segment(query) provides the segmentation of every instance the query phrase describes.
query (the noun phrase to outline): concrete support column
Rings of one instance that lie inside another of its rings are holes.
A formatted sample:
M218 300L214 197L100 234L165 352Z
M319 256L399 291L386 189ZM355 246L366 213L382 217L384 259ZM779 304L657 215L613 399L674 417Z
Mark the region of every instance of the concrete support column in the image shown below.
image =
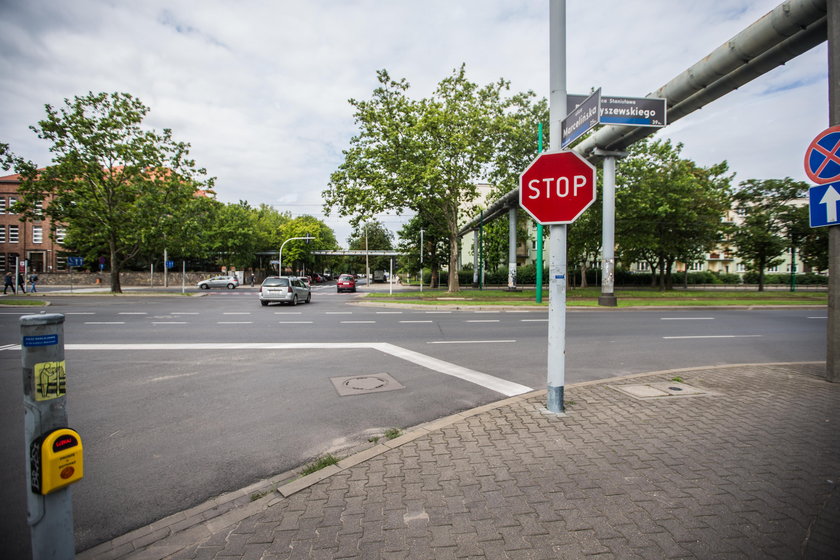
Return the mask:
M508 286L508 290L515 290L517 285L516 247L517 237L517 206L512 206L509 210L509 255L508 259L509 263Z

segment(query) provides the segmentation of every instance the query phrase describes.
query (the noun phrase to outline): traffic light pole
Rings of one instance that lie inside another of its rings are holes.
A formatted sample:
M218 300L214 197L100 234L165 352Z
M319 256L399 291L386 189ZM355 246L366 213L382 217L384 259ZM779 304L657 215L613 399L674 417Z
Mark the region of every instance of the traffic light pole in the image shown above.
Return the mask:
M551 225L549 244L549 312L548 339L547 408L552 413L564 413L566 310L567 225ZM549 147L551 152L558 152L561 147L561 135L560 124L566 113L566 43L565 30L566 8L565 0L551 0L549 9L550 89L550 126Z
M833 382L840 382L840 225L828 226L829 248L829 280L827 338L826 378ZM829 83L829 126L840 125L840 6L837 2L829 1L827 5L828 65Z

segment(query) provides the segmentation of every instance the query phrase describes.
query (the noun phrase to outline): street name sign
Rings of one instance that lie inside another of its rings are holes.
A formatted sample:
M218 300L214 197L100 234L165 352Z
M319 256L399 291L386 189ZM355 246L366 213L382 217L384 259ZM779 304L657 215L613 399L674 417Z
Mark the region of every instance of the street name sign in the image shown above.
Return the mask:
M570 143L598 124L600 109L600 103L601 91L599 87L595 92L578 104L575 108L568 112L567 117L561 121L561 147L565 147Z
M73 267L79 267L83 266L84 262L84 261L83 257L67 257L67 265Z
M633 126L664 127L667 123L667 104L666 99L648 97L644 98L609 96L601 94L597 124L611 124ZM567 98L567 114L573 111L589 98L583 95L569 94Z
M573 223L596 199L596 172L594 166L573 151L562 151L553 153L544 153L537 157L520 176L520 187L519 191L520 205L539 223L545 225Z
M840 224L840 182L836 182L817 186L809 188L809 203L810 227L819 227L836 225Z

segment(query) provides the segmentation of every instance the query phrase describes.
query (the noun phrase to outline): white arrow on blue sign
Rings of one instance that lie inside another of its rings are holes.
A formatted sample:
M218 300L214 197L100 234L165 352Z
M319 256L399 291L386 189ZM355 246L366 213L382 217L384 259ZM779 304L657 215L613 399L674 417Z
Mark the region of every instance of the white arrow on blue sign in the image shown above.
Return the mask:
M820 227L840 224L840 182L834 182L809 188L809 201L810 227Z

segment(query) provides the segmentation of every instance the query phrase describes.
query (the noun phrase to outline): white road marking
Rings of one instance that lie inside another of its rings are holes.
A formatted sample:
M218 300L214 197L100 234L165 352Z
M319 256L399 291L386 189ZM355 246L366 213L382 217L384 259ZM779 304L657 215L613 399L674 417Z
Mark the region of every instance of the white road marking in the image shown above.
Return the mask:
M427 344L481 344L504 343L514 343L517 341L514 339L509 339L505 340L465 340L443 341L428 341Z
M401 323L433 323L433 321L431 320L402 320L398 322Z
M0 346L0 351L9 350L20 350L20 345L10 344L6 345L4 345Z
M729 338L750 338L761 337L764 335L699 335L697 336L665 336L661 338L666 339L706 339Z
M546 319L522 319L519 321L524 322L548 322L548 321L547 317Z
M506 396L513 396L532 391L529 387L428 356L387 343L187 343L183 344L155 343L131 343L127 344L65 344L65 351L150 350L171 350L175 351L192 350L208 351L217 350L277 350L322 349L372 349L449 376L455 377L500 393Z
M325 313L328 315L348 315L353 313L349 311L335 312L329 312L329 311Z
M450 314L453 312L449 311L426 311L423 313L430 314Z
M199 315L199 313L197 312L173 312L172 315Z
M400 311L377 311L376 314L401 314L404 312Z
M344 324L375 324L376 322L377 321L365 320L350 320L346 321L342 321L339 323Z
M501 321L497 319L493 319L491 320L467 320L464 322L471 323L498 323Z
M815 316L813 317L806 317L809 319L827 319L827 316L821 316L823 317Z

